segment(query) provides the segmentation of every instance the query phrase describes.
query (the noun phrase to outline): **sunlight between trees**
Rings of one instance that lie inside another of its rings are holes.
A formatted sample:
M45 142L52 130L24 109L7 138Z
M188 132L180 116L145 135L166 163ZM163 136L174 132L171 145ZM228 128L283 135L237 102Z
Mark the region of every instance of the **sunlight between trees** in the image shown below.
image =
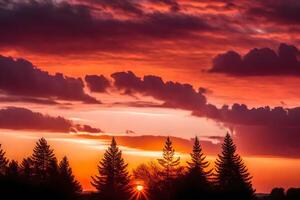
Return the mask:
M141 164L129 174L128 165L124 160L122 156L122 152L118 147L115 139L113 137L110 145L104 154L103 158L99 161L97 174L91 177L91 183L97 191L88 193L82 193L82 189L80 184L75 178L66 156L58 163L53 150L44 138L39 139L34 148L31 156L24 158L20 164L14 160L9 161L5 156L4 150L0 147L0 194L8 199L14 199L79 200L159 200L171 200L208 199L212 200L231 199L251 200L256 199L255 192L252 186L251 179L252 178L241 158L236 152L236 147L230 135L228 133L223 140L222 150L215 163L215 169L209 169L209 163L204 155L198 137L194 139L193 149L190 155L191 157L186 166L180 165L180 157L177 157L170 136L166 139L161 158L156 161ZM279 193L283 191L275 190L273 196Z

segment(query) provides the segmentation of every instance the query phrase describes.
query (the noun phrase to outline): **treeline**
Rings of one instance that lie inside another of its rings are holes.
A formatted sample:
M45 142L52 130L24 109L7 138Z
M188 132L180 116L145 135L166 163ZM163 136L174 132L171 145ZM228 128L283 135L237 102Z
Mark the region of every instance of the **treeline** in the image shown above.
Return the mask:
M190 159L184 167L180 164L180 158L176 155L170 137L167 138L163 149L163 157L155 162L146 163L139 165L130 175L128 171L128 166L125 162L114 138L98 165L98 173L91 177L91 183L95 188L97 192L86 193L82 193L82 189L79 183L75 179L68 161L67 156L58 162L54 154L54 150L48 145L46 140L42 137L35 145L32 155L25 159L20 163L13 160L9 161L5 156L5 152L0 148L0 199L11 200L11 199L68 200L128 200L132 199L163 200L195 200L199 199L220 200L232 199L233 200L251 200L256 198L254 192L251 182L251 177L241 158L236 152L236 148L230 135L227 133L222 146L222 151L215 163L215 169L210 168L197 137L195 138L193 148Z
M286 191L282 188L274 188L271 192L269 196L270 197L263 198L266 200L299 200L300 198L300 188L291 188Z
M133 171L133 175L136 179L140 179L146 182L149 199L184 200L190 200L205 199L210 200L219 199L217 200L226 199L249 200L255 199L254 190L251 183L251 177L241 158L236 152L236 148L230 135L227 133L222 146L222 151L215 163L215 169L211 169L205 155L204 155L199 141L197 137L195 138L190 160L187 164L186 168L180 165L180 158L175 156L175 151L172 145L170 138L167 138L163 151L163 157L158 160L158 164L154 163L142 164Z
M36 200L69 200L78 198L82 190L79 182L75 180L70 166L67 157L65 157L58 163L53 151L47 143L46 139L42 138L36 143L36 145L31 156L27 158L24 158L20 164L14 160L9 161L5 156L5 152L0 148L0 199L7 200L21 199Z

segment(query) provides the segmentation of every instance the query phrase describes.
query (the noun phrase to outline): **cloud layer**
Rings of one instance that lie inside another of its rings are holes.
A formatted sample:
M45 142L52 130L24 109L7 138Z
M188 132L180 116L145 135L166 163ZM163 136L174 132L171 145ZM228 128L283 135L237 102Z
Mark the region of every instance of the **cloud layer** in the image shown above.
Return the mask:
M181 36L188 37L195 31L205 32L213 29L201 16L192 15L184 13L162 12L157 11L153 12L145 12L139 9L138 4L133 1L128 0L124 1L115 0L111 1L102 0L92 1L82 1L82 4L73 4L66 1L59 3L51 1L44 2L36 1L9 3L5 6L0 7L0 26L7 27L0 34L0 43L3 47L24 49L28 51L39 52L54 54L97 51L110 52L138 51L144 49L140 45L141 40L149 39L156 40L154 39L163 40L167 38L177 38ZM130 15L125 19L117 14L120 10ZM129 16L133 13L142 15L138 18ZM123 41L130 40L130 44Z
M230 106L225 105L220 108L208 103L206 98L201 92L197 92L191 85L171 82L164 82L160 77L152 76L146 76L142 79L131 72L119 72L112 75L115 87L121 91L131 95L137 93L147 96L151 96L156 99L163 101L163 106L189 110L194 116L205 117L213 120L232 130L236 133L236 139L242 151L251 154L276 155L296 157L300 157L300 149L299 145L300 139L300 107L290 108L277 107L273 108L267 107L249 108L243 104L234 104ZM268 146L268 150L264 151L265 146ZM282 147L279 152L278 146Z
M98 133L102 132L100 129L92 127L88 125L74 124L72 121L59 116L60 117L54 117L47 115L42 114L38 112L34 112L30 110L25 108L15 107L10 107L6 108L0 109L0 129L25 130L45 131L56 132L65 132L63 133L77 132Z
M196 109L201 109L206 103L206 97L202 94L201 90L197 91L194 90L192 85L188 84L181 84L177 82L167 81L169 82L164 82L161 77L150 75L144 76L143 79L139 78L133 72L129 71L127 72L118 72L111 75L114 80L114 86L120 90L124 90L126 94L130 94L139 93L147 96L151 96L159 100L164 101L164 105L167 107L179 108L191 110Z
M266 48L256 48L251 50L246 54L243 57L238 53L234 51L229 51L223 54L216 56L213 60L213 66L210 72L215 72L235 75L246 76L269 75L291 75L300 76L300 63L298 59L300 55L300 51L294 46L285 44L281 44L278 49L278 52L273 51L272 49Z
M83 81L79 78L75 78L67 77L60 73L52 75L47 72L41 70L28 61L23 59L15 59L8 57L0 56L0 89L6 93L12 95L16 95L28 97L34 97L51 98L60 100L81 101L87 103L101 103L94 98L86 94L83 89L84 87Z

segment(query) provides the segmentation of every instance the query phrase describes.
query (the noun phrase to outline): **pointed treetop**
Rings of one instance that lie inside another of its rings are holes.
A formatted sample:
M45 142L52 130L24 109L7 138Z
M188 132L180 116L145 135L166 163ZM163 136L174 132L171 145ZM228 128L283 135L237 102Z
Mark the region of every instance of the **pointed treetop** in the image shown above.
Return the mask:
M34 170L34 174L37 178L41 180L45 180L47 178L52 176L52 175L57 173L57 168L58 168L57 164L57 160L55 156L54 151L47 142L45 138L42 138L37 141L35 146L33 150L33 153L31 157L32 162Z
M117 146L116 139L115 141L115 137L112 137L111 146Z
M212 169L210 170L206 169L209 167L209 163L210 162L206 161L206 157L202 151L202 148L199 141L198 137L195 137L193 148L193 150L191 154L191 161L189 162L190 161L187 162L188 166L188 174L192 175L193 176L197 176L198 178L198 182L201 182L201 184L205 184L207 185L211 175L212 175Z
M162 159L158 159L158 163L162 166L164 170L163 175L164 176L168 179L174 177L176 174L179 168L178 167L180 163L180 157L175 158L175 150L173 147L170 137L167 137L163 150L163 157Z
M106 150L102 159L99 163L98 168L98 173L96 176L92 176L92 180L91 183L99 192L103 194L109 192L114 193L114 197L111 197L111 199L120 199L120 197L128 194L130 178L129 174L127 170L128 164L127 165L122 157L122 152L117 146L115 138L113 137L110 145L107 150Z
M82 188L79 182L76 180L71 168L67 157L65 155L60 162L58 168L60 180L63 185L68 192L72 195L76 195L82 191Z
M192 161L191 162L187 162L188 164L188 168L190 169L195 168L199 170L204 170L204 168L208 167L209 164L206 160L205 162L206 157L202 151L202 146L201 148L200 142L197 136L196 135L193 146L193 150L191 154L190 153Z
M254 195L254 191L252 187L251 179L252 179L242 159L236 152L236 147L231 137L228 132L224 138L224 142L222 146L222 153L219 155L215 164L216 172L216 180L217 184L221 189L225 191L233 188L241 190L237 192L242 192L242 194L249 195L242 199L252 199Z

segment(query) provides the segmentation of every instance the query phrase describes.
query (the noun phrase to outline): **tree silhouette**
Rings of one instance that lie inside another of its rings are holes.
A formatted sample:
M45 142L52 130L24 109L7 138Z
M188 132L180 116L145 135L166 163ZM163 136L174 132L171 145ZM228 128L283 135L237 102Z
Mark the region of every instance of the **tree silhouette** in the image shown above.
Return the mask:
M69 198L71 199L76 197L82 190L80 183L77 180L76 181L74 176L68 160L66 156L65 155L59 164L59 184L64 193L67 197L65 198Z
M175 180L181 173L183 168L179 167L180 161L180 157L175 158L175 150L173 147L170 137L167 137L163 150L163 157L162 159L158 159L158 162L162 168L161 175L163 179L161 185L162 190L160 195L164 196L163 198L168 200L172 199L172 197L174 194L174 184Z
M300 198L300 188L289 188L286 193L286 200L299 200Z
M193 148L193 150L191 154L191 162L187 161L188 167L188 174L193 175L191 176L195 176L200 180L198 180L201 185L206 186L207 186L211 175L212 175L212 170L207 170L208 166L209 168L209 163L210 162L206 161L206 156L204 156L198 137L195 137Z
M132 172L133 175L135 179L139 180L143 180L146 184L148 188L149 187L151 188L157 186L157 184L160 180L161 179L160 172L160 168L155 162L151 161L152 162L144 163L143 163L136 167Z
M254 198L254 191L252 187L251 180L252 178L249 173L240 156L236 152L236 148L230 135L229 136L229 132L225 137L224 142L222 146L222 152L219 156L215 164L216 172L216 180L217 186L220 190L224 198L227 194L228 198L237 199L241 199L245 200Z
M141 164L134 169L132 173L135 180L142 180L145 187L147 197L154 200L157 199L161 199L162 196L160 195L162 190L162 188L160 188L162 180L161 173L160 175L161 170L160 166L158 166L157 162L155 162L151 161L151 162Z
M271 192L269 198L270 196L270 200L285 200L286 198L286 197L285 193L284 188L273 188Z
M5 153L3 149L1 147L1 143L0 146L0 176L3 175L1 176L5 175L6 170L8 162L7 158L5 157Z
M18 177L19 173L19 166L17 161L13 160L11 160L8 165L6 172L6 176L14 178Z
M122 157L122 153L117 146L115 139L113 137L110 145L104 154L103 158L100 162L98 166L98 175L92 177L92 181L91 184L96 188L103 199L117 199L119 200L128 199L130 195L130 189L129 187L130 177L127 170L127 165Z
M162 176L167 180L171 179L176 177L178 172L180 161L180 157L175 158L175 150L173 147L170 137L167 137L164 148L163 149L163 157L162 159L158 159L158 163L162 166L163 170L162 172Z
M193 150L191 154L191 161L186 163L189 165L187 166L188 170L176 190L177 194L176 195L176 199L209 199L209 194L211 187L210 188L210 183L209 181L212 174L212 170L208 170L209 164L208 160L207 162L206 160L206 156L204 156L198 137L195 137L193 148Z
M54 154L54 150L50 148L45 138L40 138L42 139L39 139L35 146L33 150L33 154L31 157L32 162L34 171L34 177L40 180L43 181L50 177L57 172L57 161Z
M28 158L24 158L21 163L20 168L20 172L22 176L25 180L30 181L32 179L33 175L33 162L31 158L29 156Z

